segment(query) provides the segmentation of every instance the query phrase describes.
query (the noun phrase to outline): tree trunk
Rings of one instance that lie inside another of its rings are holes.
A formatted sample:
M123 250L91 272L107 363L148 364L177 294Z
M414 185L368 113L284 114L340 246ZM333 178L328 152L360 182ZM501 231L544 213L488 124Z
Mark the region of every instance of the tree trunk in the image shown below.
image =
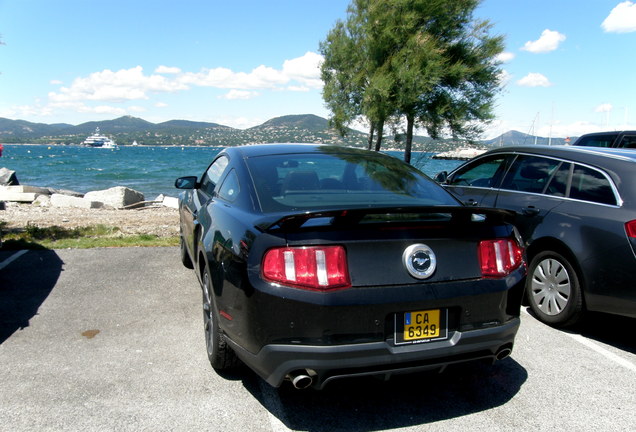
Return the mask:
M371 150L372 148L373 142L375 129L375 125L372 121L371 123L368 140L368 148L366 149Z
M381 145L382 144L383 132L384 121L380 120L378 123L377 132L377 138L376 140L375 151L380 151Z
M407 114L407 122L406 141L405 146L404 161L410 164L411 160L411 155L413 138L414 120L414 114Z

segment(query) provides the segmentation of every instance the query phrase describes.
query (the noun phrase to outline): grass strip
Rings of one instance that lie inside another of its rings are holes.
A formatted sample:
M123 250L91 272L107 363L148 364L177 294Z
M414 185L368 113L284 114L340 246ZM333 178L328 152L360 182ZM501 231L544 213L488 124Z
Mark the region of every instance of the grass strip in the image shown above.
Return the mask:
M8 233L5 227L6 222L0 222L0 231L3 232L1 250L42 249L65 249L69 248L78 249L105 247L146 247L175 246L179 245L179 236L162 237L150 234L123 235L118 227L111 227L103 225L89 226L74 228L65 228L57 226L44 227L28 224L24 230Z

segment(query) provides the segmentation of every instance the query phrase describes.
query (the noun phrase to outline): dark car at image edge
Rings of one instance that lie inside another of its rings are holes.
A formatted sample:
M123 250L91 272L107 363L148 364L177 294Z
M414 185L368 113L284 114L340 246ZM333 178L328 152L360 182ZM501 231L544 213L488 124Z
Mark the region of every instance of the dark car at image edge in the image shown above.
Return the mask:
M609 131L605 132L598 132L586 134L579 137L572 145L576 146L611 148L623 148L636 149L636 131Z
M176 180L180 193L181 259L186 266L194 269L202 287L204 326L207 351L211 365L218 371L236 366L239 359L274 387L288 379L297 388L321 388L332 379L368 375L384 375L425 370L442 370L448 365L476 360L496 361L510 355L519 323L520 306L526 271L520 239L507 211L465 207L433 181L409 165L387 155L350 148L307 144L277 144L227 148L217 155L201 177L183 177Z
M449 191L467 205L493 207L515 211L514 223L524 240L528 262L526 298L535 316L545 323L556 326L572 326L581 322L589 311L636 317L636 154L633 149L566 146L509 146L491 150L465 163L449 174L441 173L436 178Z

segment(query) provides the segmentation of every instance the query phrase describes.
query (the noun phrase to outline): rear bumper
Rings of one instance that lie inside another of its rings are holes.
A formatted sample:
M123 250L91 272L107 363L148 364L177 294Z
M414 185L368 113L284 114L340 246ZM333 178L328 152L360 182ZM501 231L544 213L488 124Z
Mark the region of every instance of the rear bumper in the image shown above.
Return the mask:
M313 378L313 387L322 388L329 381L340 378L368 375L384 375L434 369L442 370L448 365L481 359L489 359L493 361L506 356L512 350L514 339L520 324L519 318L515 318L504 324L484 329L452 332L447 340L402 346L396 346L389 341L354 344L321 346L303 345L273 344L266 345L258 353L253 354L228 341L239 357L272 386L278 387L290 373L308 369L317 373Z

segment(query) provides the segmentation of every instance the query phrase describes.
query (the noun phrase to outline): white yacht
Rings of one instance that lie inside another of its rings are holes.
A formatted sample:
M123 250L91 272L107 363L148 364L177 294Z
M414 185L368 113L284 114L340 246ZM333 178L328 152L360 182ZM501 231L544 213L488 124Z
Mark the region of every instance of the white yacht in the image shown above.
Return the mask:
M109 148L116 148L117 146L114 140L104 135L100 134L99 126L97 127L94 133L85 139L81 144L92 147Z

